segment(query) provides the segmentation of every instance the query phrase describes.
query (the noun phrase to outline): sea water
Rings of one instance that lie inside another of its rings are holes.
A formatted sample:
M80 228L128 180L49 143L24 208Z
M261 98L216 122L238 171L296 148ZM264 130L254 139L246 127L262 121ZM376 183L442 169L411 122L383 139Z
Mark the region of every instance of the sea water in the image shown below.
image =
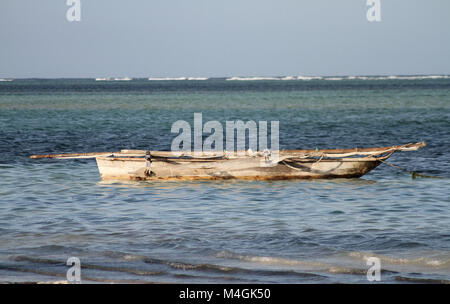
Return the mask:
M311 77L247 78L231 77L196 80L163 80L135 79L128 81L96 81L92 79L25 79L0 82L0 282L43 282L66 280L68 257L79 257L82 282L279 283L367 283L368 259L373 256L380 260L382 282L450 282L450 79L446 77ZM202 113L203 121L216 120L224 124L228 120L279 121L281 149L347 148L396 145L426 140L427 147L415 152L398 152L388 161L407 170L442 178L412 178L408 172L382 165L360 179L265 181L238 181L102 182L94 159L70 160L29 159L30 154L109 151L124 149L169 150L175 134L171 133L171 125L178 120L193 121L194 113Z

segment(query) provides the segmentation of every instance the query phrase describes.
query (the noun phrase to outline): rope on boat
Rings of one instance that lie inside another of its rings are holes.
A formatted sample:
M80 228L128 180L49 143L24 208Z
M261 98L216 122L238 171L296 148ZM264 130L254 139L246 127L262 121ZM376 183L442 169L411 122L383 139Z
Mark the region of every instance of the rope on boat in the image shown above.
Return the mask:
M417 177L428 178L443 178L445 177L437 176L427 175L419 173L415 171L412 171L407 169L390 163L380 159L378 160L394 168L407 172L411 174L411 178L414 179Z
M152 157L152 156L150 151L146 151L145 159L146 161L146 167L144 171L145 176L151 176L153 172L151 171Z
M427 175L419 173L415 171L412 171L402 167L392 164L381 159L378 159L379 161L388 165L394 168L407 172L411 174L412 179L414 179L418 177L427 178L443 178L445 177L437 176ZM303 171L303 169L297 168L286 163L284 159L280 162L292 169L300 171ZM322 158L321 156L321 158L315 163L318 163Z
M321 156L320 156L319 160L318 160L314 163L317 163L321 161L325 155L323 152Z
M295 170L302 171L303 171L303 169L297 168L290 165L285 162L285 160L282 160L281 162L288 167Z

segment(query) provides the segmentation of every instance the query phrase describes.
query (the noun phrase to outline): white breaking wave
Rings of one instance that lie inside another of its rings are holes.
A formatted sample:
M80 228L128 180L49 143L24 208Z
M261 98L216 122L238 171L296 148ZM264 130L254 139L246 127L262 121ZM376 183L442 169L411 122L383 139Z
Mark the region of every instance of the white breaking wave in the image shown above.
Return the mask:
M95 78L96 81L131 81L132 79L133 78L127 77L115 77L117 78L109 77L103 77L98 78Z
M389 75L387 76L291 76L269 77L243 77L235 76L224 79L227 81L277 81L275 80L284 81L293 81L298 80L302 81L321 80L333 81L352 80L412 80L435 79L450 79L450 75L418 75L414 76L404 75ZM148 81L182 81L186 80L193 81L203 81L211 78L205 77L149 77ZM133 78L125 77L115 77L117 78L109 77L105 77L103 78L95 78L96 81L129 81ZM12 79L0 79L0 81L12 81Z
M450 76L446 75L426 75L408 76L391 75L387 76L358 76L336 77L328 77L323 79L328 80L413 80L434 79L446 79L450 78Z
M217 258L238 260L244 262L262 264L283 267L298 268L323 271L331 273L362 274L366 274L367 269L359 266L366 264L367 259L374 257L380 258L381 263L385 266L384 270L400 272L404 271L435 272L447 272L450 266L450 257L448 252L431 252L422 256L406 257L394 257L368 252L351 252L341 253L318 259L308 260L293 259L289 258L266 256L257 256L237 254L229 251L223 251L216 254Z
M269 77L258 76L246 77L235 76L226 78L225 81L293 81L298 80L302 81L321 80L333 81L352 80L411 80L434 79L449 79L450 76L446 75L435 75L399 76L395 75L383 76L306 76L300 75L302 76L291 76ZM158 81L189 80L193 81L206 80L211 79L206 77L153 77L147 79L150 81Z
M148 78L149 81L165 81L182 80L188 80L188 78L186 77L151 77L153 78Z
M450 76L444 75L422 75L420 76L394 76L378 77L375 79L386 80L394 79L407 80L413 80L432 79L445 79L450 78Z
M320 262L303 260L291 259L277 257L263 256L256 256L236 254L231 252L223 251L216 254L216 258L233 259L239 260L247 262L276 265L283 266L296 266L294 265L303 266L307 266L321 268L328 268L329 266L328 264Z
M346 79L342 77L326 77L328 78L324 78L324 80L334 81L338 81Z
M366 260L370 257L377 257L383 262L387 264L391 264L406 265L427 267L447 269L450 269L450 257L448 253L432 254L428 256L412 257L392 257L384 255L371 253L372 252L352 252L348 253L350 257L359 259Z
M14 80L12 79L6 79L0 78L0 82L9 82Z
M228 81L250 81L271 80L281 80L285 81L296 80L307 80L305 81L314 80L319 80L324 78L320 76L294 76L274 77L238 77L234 76L236 77L232 77L225 79Z
M281 80L281 78L275 77L231 77L226 79L228 81L248 81L265 80Z
M297 76L297 80L307 80L305 81L314 80L320 80L324 78L320 76Z
M210 78L204 77L188 77L188 80L201 81L207 80Z

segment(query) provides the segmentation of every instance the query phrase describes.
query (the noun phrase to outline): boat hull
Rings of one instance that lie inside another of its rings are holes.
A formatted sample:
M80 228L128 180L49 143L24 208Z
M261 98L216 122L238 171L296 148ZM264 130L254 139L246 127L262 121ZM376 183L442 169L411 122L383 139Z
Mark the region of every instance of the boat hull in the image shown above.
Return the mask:
M168 180L241 179L264 180L291 179L346 178L355 178L360 177L375 168L397 151L415 151L427 145L424 141L397 146L366 148L338 149L293 150L272 151L268 150L254 152L250 149L246 151L177 151L123 150L116 152L95 152L31 155L30 159L41 159L45 158L60 159L73 159L96 158L99 171L103 180Z
M200 160L178 159L167 161L156 161L148 162L142 158L130 158L96 157L97 163L102 180L208 180L231 179L266 180L299 179L340 178L357 178L362 176L378 166L383 158L346 158L337 160L329 159L282 160L274 165L267 164L262 157L213 160Z

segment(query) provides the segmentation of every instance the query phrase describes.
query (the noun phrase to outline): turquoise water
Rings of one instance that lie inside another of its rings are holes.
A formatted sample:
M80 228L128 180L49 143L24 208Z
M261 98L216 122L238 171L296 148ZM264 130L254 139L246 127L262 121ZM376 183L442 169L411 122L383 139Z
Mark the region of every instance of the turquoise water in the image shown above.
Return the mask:
M90 79L41 80L31 79L0 83L0 282L49 281L65 280L67 268L65 262L71 255L81 259L83 282L286 283L366 283L366 259L373 256L381 259L381 282L450 282L450 79L381 80L239 81L212 79L205 81L151 81L145 80L98 82ZM287 149L383 146L426 140L428 146L420 151L398 153L389 158L392 163L424 174L444 177L412 179L409 174L383 165L359 179L260 182L256 181L160 182L101 182L94 160L32 160L27 157L32 154L105 151L128 149L168 150L175 134L170 133L171 124L180 119L193 122L194 113L203 113L203 121L217 120L225 124L226 120L278 120L280 124L280 146Z

